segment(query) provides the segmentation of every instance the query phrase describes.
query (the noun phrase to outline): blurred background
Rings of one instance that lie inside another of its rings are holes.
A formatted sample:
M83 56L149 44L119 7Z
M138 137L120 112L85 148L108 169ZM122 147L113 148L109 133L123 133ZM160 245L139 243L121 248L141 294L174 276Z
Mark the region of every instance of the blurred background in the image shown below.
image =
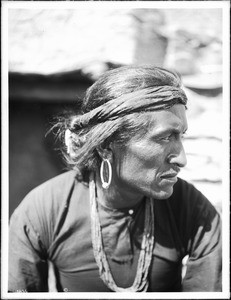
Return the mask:
M222 143L222 9L119 9L115 8L49 9L8 9L9 101L10 179L10 215L27 193L36 186L66 170L59 151L59 143L52 134L45 136L51 125L53 117L65 110L78 109L76 102L77 97L83 97L85 91L104 71L124 65L135 64L152 64L176 70L181 74L186 93L189 99L187 115L188 115L189 130L184 143L188 159L188 166L180 173L181 177L191 182L221 211L221 193L222 179L221 175Z

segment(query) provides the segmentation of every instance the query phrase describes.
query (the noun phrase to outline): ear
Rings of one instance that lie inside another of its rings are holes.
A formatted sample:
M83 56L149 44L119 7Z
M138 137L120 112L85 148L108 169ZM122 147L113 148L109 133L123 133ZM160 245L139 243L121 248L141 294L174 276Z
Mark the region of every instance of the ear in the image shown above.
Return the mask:
M98 146L97 149L98 153L102 160L103 159L109 159L111 162L113 157L112 147L111 149L111 144L107 145L106 147L103 145Z

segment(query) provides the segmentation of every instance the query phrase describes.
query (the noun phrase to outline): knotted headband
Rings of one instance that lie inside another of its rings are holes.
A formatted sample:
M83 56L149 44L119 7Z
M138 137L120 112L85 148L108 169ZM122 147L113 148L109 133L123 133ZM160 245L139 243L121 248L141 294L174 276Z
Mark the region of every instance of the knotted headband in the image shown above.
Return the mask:
M82 115L77 116L73 118L71 123L70 130L73 131L85 128L89 126L93 126L97 124L102 123L106 121L111 121L123 116L134 113L141 112L155 111L163 109L167 109L178 103L186 105L187 101L187 98L184 91L180 88L175 87L171 86L161 86L157 87L151 87L136 91L123 95L100 106Z

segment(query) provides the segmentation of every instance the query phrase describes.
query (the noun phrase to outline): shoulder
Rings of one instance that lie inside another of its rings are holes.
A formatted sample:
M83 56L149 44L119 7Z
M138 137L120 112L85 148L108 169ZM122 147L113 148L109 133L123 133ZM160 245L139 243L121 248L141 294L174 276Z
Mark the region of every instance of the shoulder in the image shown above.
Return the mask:
M178 181L174 187L174 191L172 195L169 199L169 203L175 215L176 215L183 219L188 223L190 220L194 223L203 221L204 222L211 221L216 218L219 218L219 214L215 208L209 200L192 184L184 180L179 178Z
M22 201L12 214L10 221L10 227L12 232L16 232L20 228L27 228L31 235L33 231L40 236L44 245L49 245L54 229L60 221L70 205L70 200L73 196L73 192L76 198L83 189L83 184L77 181L75 171L69 171L53 178L45 182L31 191Z
M171 202L178 204L179 206L180 202L183 206L190 206L190 210L191 210L195 207L193 206L204 205L212 205L208 199L192 184L180 178L178 178L178 180L174 187L173 195L169 198L174 201Z
M176 184L174 185L174 189L173 196L177 195L180 196L187 196L189 197L193 195L194 197L195 195L204 197L202 193L198 190L196 189L194 185L180 178L178 178L178 180Z
M24 209L29 206L42 205L47 206L53 204L60 204L60 201L65 200L66 196L67 197L74 185L76 180L75 177L75 172L73 171L69 171L55 177L43 183L28 193L19 206L18 209L24 208Z
M54 177L40 185L31 191L28 195L34 195L44 193L51 192L58 195L59 193L63 193L69 189L74 184L76 175L75 171L69 171L64 173L63 173L55 177Z
M192 226L194 227L201 226L205 228L210 227L212 223L220 224L220 216L216 209L208 199L198 190L190 183L180 178L174 187L174 191L172 195L169 199L169 203L174 214L177 218L179 222L184 222L180 224L189 228Z
M72 194L74 189L77 190L82 184L76 180L76 175L75 171L69 171L55 177L47 181L35 188L30 192L26 196L15 210L11 217L11 221L19 218L22 219L27 220L29 219L34 222L38 221L41 222L45 219L51 220L56 218L59 213L65 209Z
M204 249L204 253L208 253L216 245L220 243L221 235L221 219L220 215L210 201L198 190L191 184L184 180L180 179L174 187L174 191L171 197L167 200L172 213L182 241L185 248L190 254L197 247Z

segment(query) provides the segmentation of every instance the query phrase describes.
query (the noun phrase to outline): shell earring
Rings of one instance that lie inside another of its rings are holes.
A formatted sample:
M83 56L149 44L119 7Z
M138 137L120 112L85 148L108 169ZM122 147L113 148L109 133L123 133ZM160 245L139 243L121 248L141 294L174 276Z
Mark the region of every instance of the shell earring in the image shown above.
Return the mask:
M112 169L110 161L107 159L103 158L102 162L101 163L100 172L100 176L102 184L102 186L104 189L108 189L111 183L112 177ZM107 183L104 179L104 169L105 163L107 164L108 168L108 180Z
M67 148L67 153L70 154L71 150L71 138L72 140L71 132L68 128L65 132L65 144Z

